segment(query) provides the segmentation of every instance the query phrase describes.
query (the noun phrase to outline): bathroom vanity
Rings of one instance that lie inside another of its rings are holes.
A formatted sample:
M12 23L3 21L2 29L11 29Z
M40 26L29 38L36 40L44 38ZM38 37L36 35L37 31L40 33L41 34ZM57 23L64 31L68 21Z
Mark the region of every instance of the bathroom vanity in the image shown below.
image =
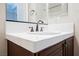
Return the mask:
M40 34L39 36L35 34L34 35L30 34L24 36L26 36L25 39L23 34L23 37L21 33L17 34L19 36L21 36L17 38L17 37L16 34L9 33L7 36L7 42L8 52L8 56L73 56L74 54L74 38L73 33L68 33L70 32L66 33L67 32L58 34L50 35L44 35L43 33L42 37ZM32 39L33 40L28 40L28 39ZM26 41L21 41L24 40Z
M58 43L47 48L35 53L33 53L24 48L23 48L20 46L8 40L7 43L8 41L8 55L11 56L73 56L74 54L74 48L73 50L74 46L74 37L69 37L71 38L65 39L65 40Z
M9 20L6 21L10 21L10 22L7 22L6 25L6 32L7 46L8 56L73 56L74 54L74 37L73 24L64 24L66 23L60 24L61 23L57 24L59 22L56 20L56 24L51 24L52 17L54 19L56 16L57 18L55 19L57 19L60 20L61 16L68 15L68 4L66 3L38 3L40 4L34 3L29 3L27 4L17 4L15 7L17 6L18 14L16 13L18 16L18 20L15 21L14 19L12 20L7 19ZM31 28L31 30L29 33L29 29L27 28ZM36 29L37 30L33 30L33 28L37 28ZM29 25L25 23L29 23L31 25ZM42 24L44 24L44 26L43 28ZM17 22L21 22L22 23L17 23ZM22 13L19 11L23 11ZM41 30L39 29L38 28L41 28ZM22 18L21 16L22 14ZM26 20L27 18L27 22ZM12 23L11 21L13 21ZM41 25L39 25L40 23ZM46 25L47 24L49 25ZM36 24L36 27L35 26ZM44 27L44 30L43 29Z

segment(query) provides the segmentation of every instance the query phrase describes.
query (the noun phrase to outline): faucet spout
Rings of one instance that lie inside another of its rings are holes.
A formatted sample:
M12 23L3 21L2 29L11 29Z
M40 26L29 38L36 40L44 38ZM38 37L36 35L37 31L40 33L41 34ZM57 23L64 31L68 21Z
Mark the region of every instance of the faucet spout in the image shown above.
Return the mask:
M38 27L38 23L36 26L36 32L39 31Z

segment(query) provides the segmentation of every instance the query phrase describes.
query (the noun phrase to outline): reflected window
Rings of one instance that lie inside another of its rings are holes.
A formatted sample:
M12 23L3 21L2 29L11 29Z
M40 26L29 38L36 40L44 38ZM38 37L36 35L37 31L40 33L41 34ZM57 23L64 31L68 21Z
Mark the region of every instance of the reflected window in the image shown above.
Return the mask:
M6 19L9 20L15 20L13 21L17 20L17 5L14 3L7 3L6 6Z

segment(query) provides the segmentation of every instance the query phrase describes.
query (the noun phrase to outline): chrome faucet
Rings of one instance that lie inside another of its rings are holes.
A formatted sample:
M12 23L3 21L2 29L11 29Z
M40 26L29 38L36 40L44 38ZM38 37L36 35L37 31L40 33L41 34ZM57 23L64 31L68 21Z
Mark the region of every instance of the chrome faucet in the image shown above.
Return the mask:
M36 25L36 32L39 31L39 24L43 24L44 22L41 20L39 20Z

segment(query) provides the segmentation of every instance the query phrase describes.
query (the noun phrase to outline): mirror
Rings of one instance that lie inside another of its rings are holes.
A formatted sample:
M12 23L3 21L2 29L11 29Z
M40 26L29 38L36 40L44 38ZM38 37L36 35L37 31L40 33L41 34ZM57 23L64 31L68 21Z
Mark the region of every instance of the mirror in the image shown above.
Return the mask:
M43 23L48 23L48 19L55 17L66 15L68 14L68 4L66 3L29 3L28 7L29 5L28 11L29 9L29 14L28 19L29 17L29 22L37 22L39 20L43 20L45 22Z
M11 21L15 21L20 22L18 21L28 22L28 4L26 3L7 3L6 6L6 20Z
M29 22L33 23L37 23L38 20L41 20L45 22L43 23L48 23L48 19L52 17L63 16L63 15L67 15L68 11L68 4L66 3L7 3L6 6L6 19L9 21L15 21L16 23L16 21L20 22L18 21L26 22L30 23Z
M50 18L53 17L60 16L67 15L68 11L68 4L66 3L48 3L48 15Z
M40 20L41 20L45 23L47 23L47 7L46 3L29 3L28 6L29 13L28 18L29 18L29 22L36 22Z

